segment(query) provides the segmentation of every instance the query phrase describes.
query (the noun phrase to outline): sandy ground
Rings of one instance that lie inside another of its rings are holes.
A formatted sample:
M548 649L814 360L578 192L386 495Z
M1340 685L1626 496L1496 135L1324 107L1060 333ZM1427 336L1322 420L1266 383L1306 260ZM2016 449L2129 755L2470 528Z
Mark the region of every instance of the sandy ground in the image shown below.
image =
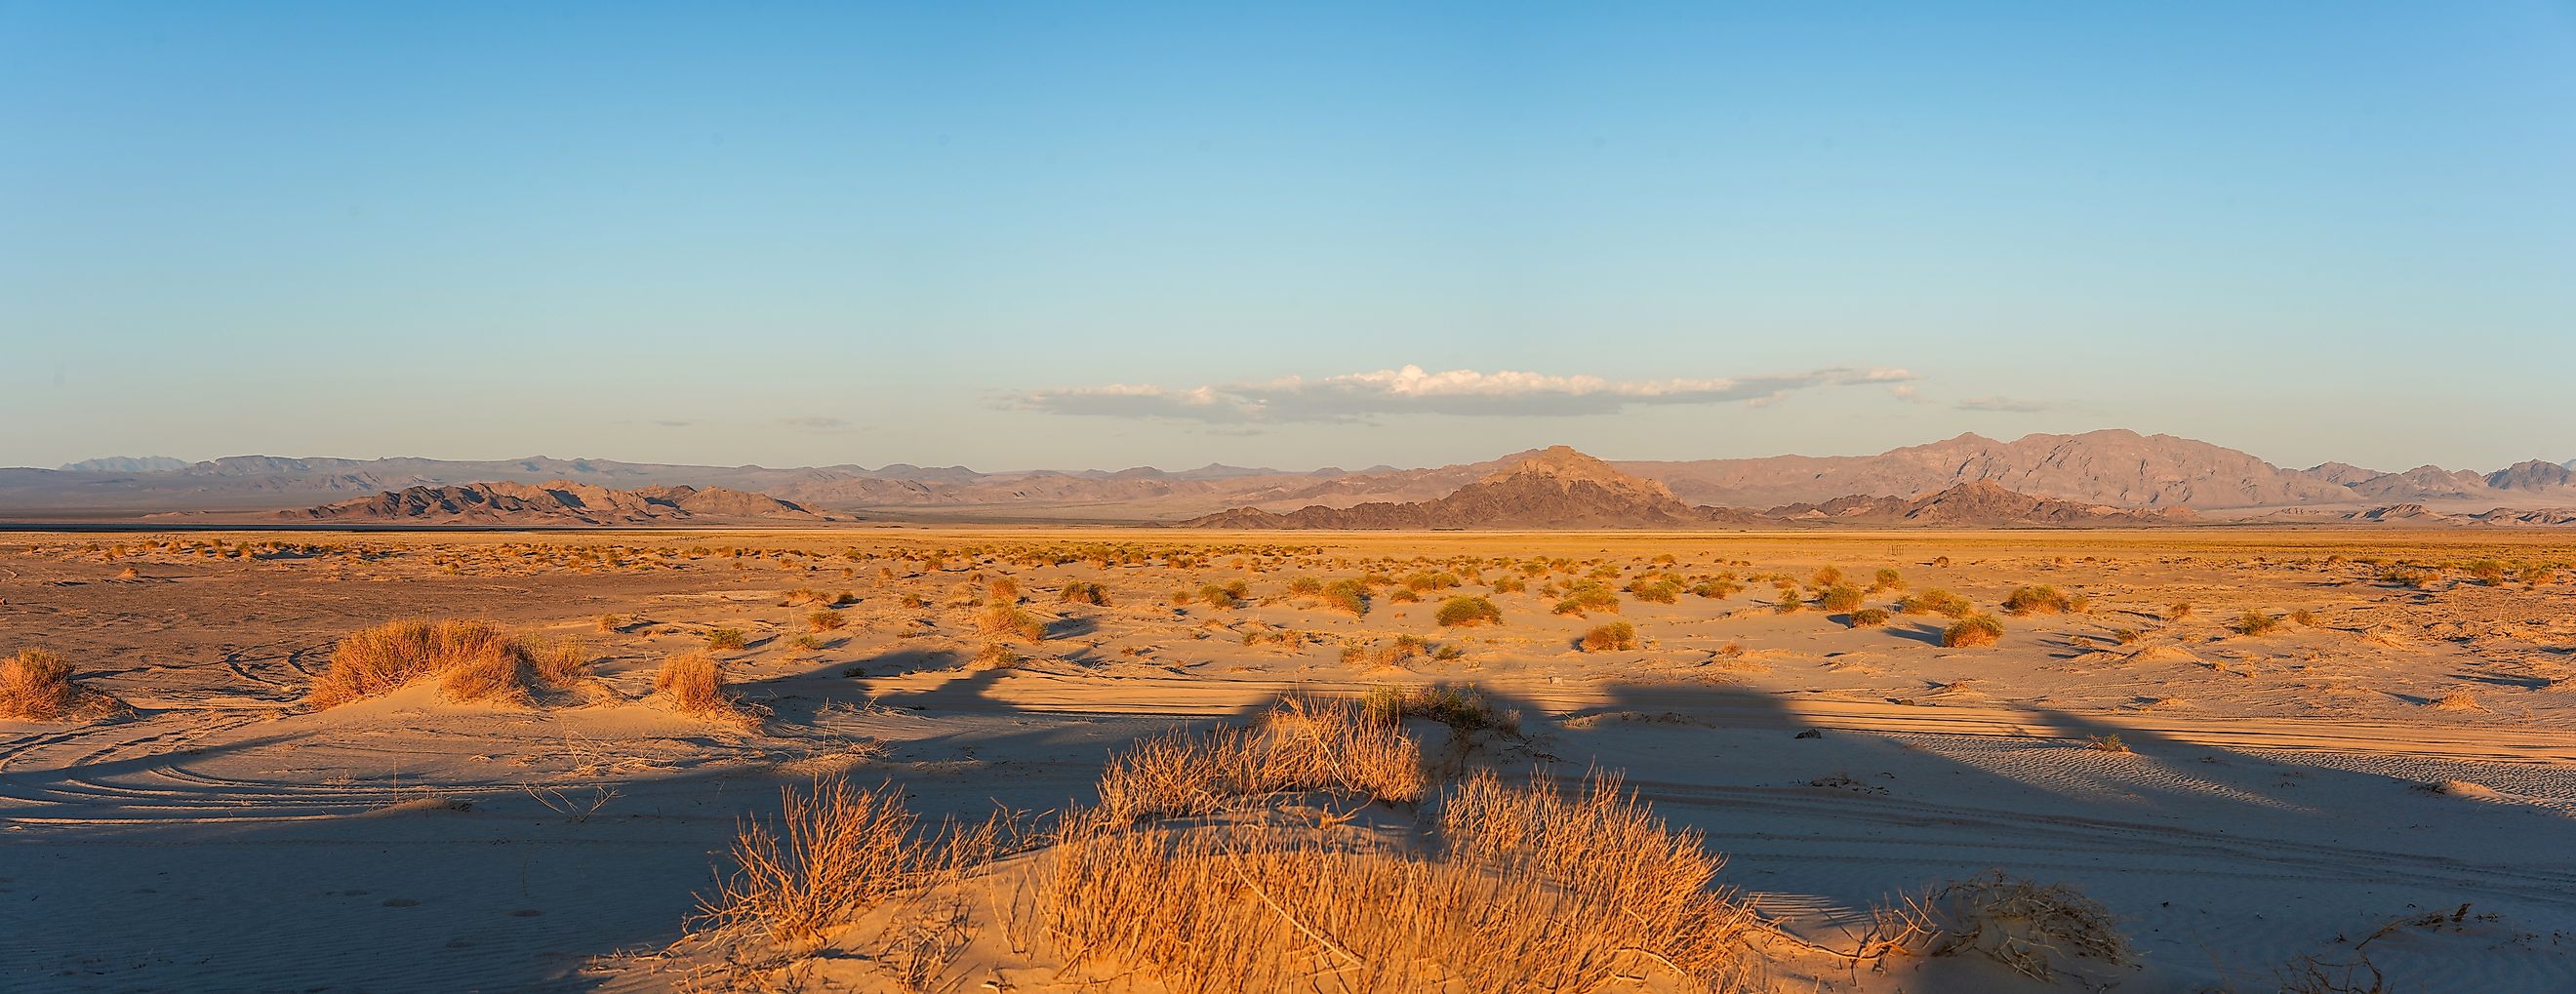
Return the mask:
M2343 963L2366 936L2369 956L2398 991L2576 991L2576 570L2536 585L2466 579L2468 562L2576 563L2576 548L2550 535L2222 532L1741 535L1213 535L1142 530L562 534L20 536L0 541L0 652L47 647L137 713L94 725L0 724L0 987L16 990L671 990L681 974L662 957L718 871L738 819L776 811L780 788L832 774L899 785L924 813L1044 812L1087 801L1106 755L1148 733L1240 715L1287 690L1334 693L1425 683L1473 686L1521 718L1519 735L1484 735L1444 765L1622 771L1662 815L1705 831L1735 885L1796 935L1841 942L1874 900L1996 868L2078 888L2113 909L2138 961L2091 978L2129 991L2282 990L2278 972L2303 955ZM585 707L522 710L440 703L426 686L319 713L296 703L340 636L393 618L475 617L590 644L614 697ZM1891 566L1912 592L1946 587L1990 610L2017 586L2047 584L2090 599L2085 613L2011 617L1997 646L1941 648L1935 614L1854 629L1836 612L1774 610L1773 573L1805 580L1830 564L1860 582ZM1536 555L1566 564L1494 599L1503 625L1444 631L1431 618L1446 589L1352 617L1287 593L1290 579L1471 570L1489 582ZM720 654L743 697L774 712L756 732L688 719L645 700L654 666L721 627L742 631L748 646ZM1736 573L1744 592L1657 605L1623 595L1617 615L1557 616L1539 588L1593 572ZM1784 961L1782 990L1975 991L2010 987L1996 970L1947 961L1841 971ZM1050 627L1016 668L978 668L970 599L1006 575ZM1456 657L1344 662L1344 645L1382 646L1408 634ZM796 588L853 595L840 630L811 632ZM964 957L941 990L1039 989ZM1638 627L1639 650L1579 652L1581 632L1616 618ZM1174 605L1172 593L1238 579L1251 587L1244 606ZM1106 584L1111 607L1061 605L1055 591L1076 579ZM2228 628L2246 610L2310 616L2255 637ZM2448 568L2419 588L2382 579L2399 565ZM1111 545L1135 562L1081 561ZM2086 747L2115 734L2132 753Z

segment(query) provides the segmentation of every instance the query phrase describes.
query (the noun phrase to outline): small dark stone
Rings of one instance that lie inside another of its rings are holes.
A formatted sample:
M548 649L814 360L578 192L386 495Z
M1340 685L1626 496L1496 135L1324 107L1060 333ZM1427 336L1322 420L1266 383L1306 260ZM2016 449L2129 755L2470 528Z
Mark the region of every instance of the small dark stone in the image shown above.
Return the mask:
M1799 732L1794 737L1798 739L1821 739L1821 731L1816 729L1809 729Z

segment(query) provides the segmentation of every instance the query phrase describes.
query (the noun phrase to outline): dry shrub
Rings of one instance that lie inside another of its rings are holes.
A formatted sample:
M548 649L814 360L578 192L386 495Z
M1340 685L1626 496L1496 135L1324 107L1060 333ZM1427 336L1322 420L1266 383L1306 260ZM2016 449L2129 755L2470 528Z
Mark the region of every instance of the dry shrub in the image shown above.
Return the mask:
M1033 642L1043 639L1045 632L1045 622L1033 613L1006 603L990 605L977 615L977 628L987 637Z
M2247 610L2228 627L2243 636L2262 636L2274 631L2280 626L2281 620L2267 613L2257 610Z
M2123 646L2133 645L2142 640L2144 634L2137 629L2124 628L2115 630L2111 633L2114 641Z
M1111 602L1107 590L1102 584L1084 581L1071 581L1062 588L1058 599L1064 603L1085 604L1095 606L1108 606Z
M1422 717L1437 721L1461 733L1492 728L1518 735L1520 715L1512 711L1498 711L1483 692L1468 687L1417 685L1409 688L1382 686L1372 688L1362 699L1361 706L1372 718L1392 724L1409 717Z
M2488 709L2480 703L2472 692L2466 689L2455 689L2427 705L2438 710L2455 711L2484 711Z
M811 631L818 634L838 630L846 627L848 622L845 616L838 612L828 609L819 609L810 613L806 620Z
M1045 899L1047 931L1098 974L1139 967L1175 994L1306 989L1336 992L1596 990L1621 979L1665 974L1685 990L1749 990L1752 958L1744 939L1754 923L1744 906L1707 885L1720 860L1702 851L1697 834L1669 830L1642 805L1603 782L1570 799L1542 780L1527 789L1504 788L1488 774L1464 784L1446 803L1439 852L1404 851L1358 832L1239 823L1185 831L1134 831L1112 821L1080 820L1062 834Z
M1847 620L1850 627L1857 628L1882 626L1889 622L1891 616L1887 610L1876 608L1863 608L1850 613Z
M406 619L351 634L339 642L324 673L313 681L304 702L317 708L327 708L390 692L421 678L438 678L442 698L452 701L490 701L525 705L538 683L568 687L589 679L591 666L586 650L575 642L549 643L513 636L488 623L456 620L436 621Z
M2074 604L2069 597L2052 586L2042 585L2022 587L2015 590L2001 603L2007 613L2017 616L2033 614L2062 614L2074 609Z
M51 722L89 722L115 716L131 710L125 702L111 695L83 686L74 679L72 665L47 650L27 648L0 662L0 719Z
M776 825L755 819L742 824L732 853L736 869L712 898L702 899L700 922L717 934L809 948L825 941L838 926L846 925L883 903L959 877L965 868L993 856L1002 826L998 820L971 827L952 823L937 831L924 830L918 817L903 806L899 789L856 789L838 778L817 782L809 793L783 789L784 810Z
M1998 620L1989 615L1977 614L1963 619L1944 630L1941 643L1945 647L1970 647L1990 645L2000 640L2005 630Z
M1816 606L1823 610L1837 612L1851 611L1859 608L1865 595L1860 589L1846 585L1834 585L1823 591L1817 598Z
M1997 960L2017 972L2044 983L2052 981L2068 957L2086 957L2117 966L2128 961L2128 949L2107 907L2064 885L2043 885L1997 873L1949 884L1931 898L1940 929L1928 950L1933 956L1975 951Z
M1025 661L1019 654L1006 646L998 643L987 643L970 662L970 668L980 670L1016 668Z
M746 634L739 629L725 628L716 628L705 634L706 648L711 651L733 651L745 649L748 643Z
M1003 603L1017 603L1020 598L1020 587L1015 579L1006 576L993 578L987 586L988 597L992 600Z
M1419 745L1394 724L1372 717L1357 703L1311 701L1294 697L1281 700L1254 728L1220 727L1195 735L1182 730L1148 738L1111 760L1100 781L1100 815L1115 824L1213 813L1237 798L1287 791L1322 791L1394 802L1420 799L1425 788Z

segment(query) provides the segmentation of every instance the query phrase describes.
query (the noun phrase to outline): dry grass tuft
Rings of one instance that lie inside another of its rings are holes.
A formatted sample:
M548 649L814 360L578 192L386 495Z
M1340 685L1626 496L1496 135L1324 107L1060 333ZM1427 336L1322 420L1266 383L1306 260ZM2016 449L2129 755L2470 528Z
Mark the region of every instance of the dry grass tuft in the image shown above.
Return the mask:
M0 719L48 722L91 722L129 712L127 703L113 696L81 685L73 677L72 665L47 650L27 648L0 662Z
M2034 980L2051 983L2068 958L2084 957L2115 965L2127 962L2130 954L2108 908L2063 885L2042 886L2025 879L2009 877L2000 872L1949 884L1931 898L1941 930L1928 949L1933 956L1972 951L1981 953Z
M902 805L900 791L887 787L855 789L840 779L817 782L810 792L783 791L784 811L775 825L757 819L741 825L733 851L735 871L701 907L701 923L717 933L809 948L828 940L834 930L886 902L959 877L965 868L990 858L996 850L1002 824L997 820L974 826L948 825L943 831L924 831L918 817Z
M437 678L442 698L452 701L489 701L518 705L528 705L538 684L570 687L590 679L589 653L576 642L550 643L513 636L488 623L456 620L434 622L414 619L392 622L343 637L323 674L314 680L304 702L316 708L327 708L386 693L420 679Z
M1062 834L1046 896L1046 929L1096 973L1141 968L1174 994L1307 989L1358 994L1431 990L1589 990L1661 973L1686 990L1750 990L1752 917L1743 905L1708 884L1720 861L1704 851L1694 833L1672 831L1614 783L1598 783L1570 798L1543 780L1525 789L1504 787L1487 774L1463 784L1444 805L1439 853L1405 851L1355 833L1241 823L1190 831L1131 831L1111 822L1083 821Z
M2426 706L2445 711L2477 711L2482 712L2488 710L2475 696L2472 692L2466 689L2454 689L2438 699L2432 701Z
M2234 631L2243 636L2260 636L2269 634L2280 627L2281 620L2265 612L2257 610L2247 610L2229 626Z
M702 653L693 652L665 658L655 675L654 690L675 712L732 723L750 725L757 723L757 717L725 690L726 683L719 663Z
M1100 781L1100 815L1116 824L1213 813L1238 798L1290 791L1321 791L1391 801L1417 801L1425 790L1419 745L1394 724L1370 716L1359 703L1314 701L1294 697L1281 700L1254 728L1218 727L1197 735L1179 731L1146 739L1111 760Z
M1083 604L1095 606L1108 606L1111 602L1107 589L1102 584L1085 581L1073 581L1065 584L1059 595L1059 600L1064 603Z

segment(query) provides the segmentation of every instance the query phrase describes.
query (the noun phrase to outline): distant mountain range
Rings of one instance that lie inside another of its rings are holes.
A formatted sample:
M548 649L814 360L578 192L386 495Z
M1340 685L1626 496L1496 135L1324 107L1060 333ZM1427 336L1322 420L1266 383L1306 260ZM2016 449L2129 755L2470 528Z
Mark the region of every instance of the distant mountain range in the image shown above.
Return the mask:
M821 523L829 519L794 504L763 495L717 487L704 488L651 486L632 490L617 490L559 480L537 485L508 482L416 487L312 508L276 512L276 519L313 522L523 526L626 526L672 524L754 523L788 525Z
M1189 527L1251 529L1575 529L1598 528L1774 528L1819 525L1977 527L2090 527L2155 525L2197 520L2185 509L2124 509L2016 494L1988 480L1961 484L1918 498L1848 496L1821 504L1789 505L1763 512L1686 504L1662 483L1620 472L1611 465L1561 445L1523 455L1505 467L1436 500L1404 503L1372 502L1341 509L1317 504L1284 514L1243 507L1183 522Z
M1374 505L1425 505L1410 514L1454 515L1488 488L1439 504L1539 453L1535 450L1485 462L1421 469L1284 471L1213 464L1193 470L1132 469L985 473L961 467L718 467L535 457L501 461L232 457L183 465L158 457L94 459L59 469L0 469L0 519L37 520L184 511L250 514L345 502L421 488L561 482L606 488L713 487L763 494L805 509L920 519L1179 521L1247 509L1285 516ZM1899 511L1896 506L1980 482L2021 497L2113 510L2191 509L2215 520L2253 518L2292 508L2348 514L2411 503L2450 516L2576 507L2576 464L2534 460L2486 473L2427 467L2389 473L2338 463L2290 470L2226 447L2172 436L2104 430L2072 435L2037 434L2006 442L1970 434L1873 455L1606 463L1622 478L1654 484L1672 504L1634 493L1646 518L1684 508L1780 509L1808 520L1862 521L1938 515L1937 508ZM1941 506L1994 498L1993 491L1957 493Z

